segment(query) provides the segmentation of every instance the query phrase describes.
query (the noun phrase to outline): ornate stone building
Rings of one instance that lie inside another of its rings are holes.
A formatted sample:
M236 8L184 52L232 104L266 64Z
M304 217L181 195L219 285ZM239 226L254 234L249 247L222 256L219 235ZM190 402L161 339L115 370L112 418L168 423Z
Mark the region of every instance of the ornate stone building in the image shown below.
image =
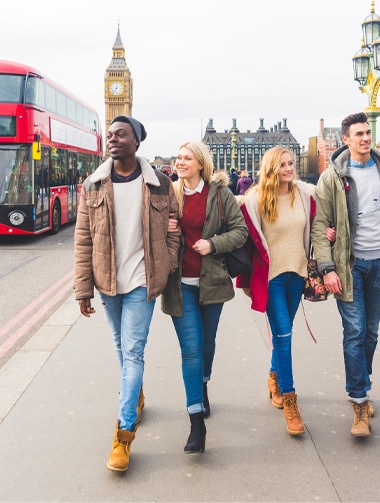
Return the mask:
M132 116L133 90L133 80L125 59L125 51L120 34L120 27L118 27L116 39L112 49L112 58L110 63L106 70L104 81L105 113L105 132L107 132L111 121L116 115L127 115Z
M343 143L341 131L341 127L333 127L325 128L324 119L320 119L320 123L319 132L317 138L317 169L319 176L329 165L330 159L332 154L335 150L343 145Z
M213 155L214 165L216 169L224 169L228 171L232 168L238 170L247 170L250 176L254 179L257 175L262 157L267 150L274 146L283 146L288 148L294 152L298 167L300 164L300 146L288 128L286 117L268 130L264 126L264 119L260 118L260 126L254 133L249 130L242 132L237 128L236 119L232 119L232 128L223 132L217 132L213 125L213 119L210 118L202 141L209 147Z

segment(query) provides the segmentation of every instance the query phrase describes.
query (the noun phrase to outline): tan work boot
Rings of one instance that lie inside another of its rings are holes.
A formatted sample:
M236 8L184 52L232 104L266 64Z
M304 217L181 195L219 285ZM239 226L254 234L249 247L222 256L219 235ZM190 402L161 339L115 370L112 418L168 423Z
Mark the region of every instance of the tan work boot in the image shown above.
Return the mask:
M370 428L371 430L371 418L370 414L368 401L360 404L353 402L354 414L354 421L353 425L351 429L351 435L356 436L371 436Z
M276 372L269 372L268 379L268 394L270 399L271 397L272 401L272 405L277 408L279 409L283 409L283 401L278 383L278 379L277 374Z
M136 425L138 425L141 420L142 414L142 409L144 408L145 402L145 397L143 391L143 387L141 386L138 402L136 410L138 415L136 422Z
M117 420L116 427L111 452L106 466L109 470L121 472L127 470L129 465L130 450L130 446L135 437L135 433L127 430L119 430L119 423Z
M305 431L304 426L299 410L297 403L297 396L294 391L289 393L284 393L282 396L283 399L284 413L287 424L287 430L289 434L294 435L304 434Z
M369 413L370 417L374 417L375 413L374 405L372 400L368 400Z

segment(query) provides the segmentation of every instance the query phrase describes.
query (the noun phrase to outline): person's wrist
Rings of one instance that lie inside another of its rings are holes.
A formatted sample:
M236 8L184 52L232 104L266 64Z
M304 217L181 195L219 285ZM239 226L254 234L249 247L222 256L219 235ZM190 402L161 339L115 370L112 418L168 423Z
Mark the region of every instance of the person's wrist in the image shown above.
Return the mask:
M334 272L335 271L335 267L326 267L322 272L322 274L323 276L330 273L330 272Z

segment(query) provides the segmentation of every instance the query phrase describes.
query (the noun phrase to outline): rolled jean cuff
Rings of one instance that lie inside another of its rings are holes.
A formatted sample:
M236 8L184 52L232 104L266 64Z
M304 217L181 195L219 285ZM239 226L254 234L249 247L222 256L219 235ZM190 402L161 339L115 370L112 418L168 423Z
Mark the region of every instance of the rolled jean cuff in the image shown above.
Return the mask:
M197 403L199 404L194 404L188 407L187 408L189 414L193 414L201 412L205 411L204 410L203 403Z
M367 395L364 397L358 398L354 398L349 396L348 399L350 401L354 403L361 404L367 402L369 400L369 396Z

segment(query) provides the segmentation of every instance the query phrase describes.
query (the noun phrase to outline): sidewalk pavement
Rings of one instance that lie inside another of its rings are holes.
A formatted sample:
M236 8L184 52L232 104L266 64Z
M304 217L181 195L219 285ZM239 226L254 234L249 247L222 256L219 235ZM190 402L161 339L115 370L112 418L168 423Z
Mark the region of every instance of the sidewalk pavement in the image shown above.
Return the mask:
M72 297L60 307L42 328L0 371L0 502L238 502L380 502L380 440L379 357L375 354L373 401L378 410L373 420L371 437L361 438L350 437L354 409L346 399L340 318L333 299L315 304L304 302L307 319L318 342L314 343L307 330L301 307L295 320L293 350L294 372L299 404L306 428L305 435L296 437L287 434L283 412L272 406L267 394L267 378L270 356L270 347L264 315L250 310L249 300L238 290L235 299L225 304L220 324L213 375L209 385L211 414L207 421L206 453L185 455L183 450L189 431L189 421L186 410L179 347L170 317L161 313L159 298L156 305L146 352L144 387L146 407L132 447L129 471L123 474L108 471L105 466L110 451L117 413L119 370L99 296L93 301L97 312L89 319L80 316L78 306Z

